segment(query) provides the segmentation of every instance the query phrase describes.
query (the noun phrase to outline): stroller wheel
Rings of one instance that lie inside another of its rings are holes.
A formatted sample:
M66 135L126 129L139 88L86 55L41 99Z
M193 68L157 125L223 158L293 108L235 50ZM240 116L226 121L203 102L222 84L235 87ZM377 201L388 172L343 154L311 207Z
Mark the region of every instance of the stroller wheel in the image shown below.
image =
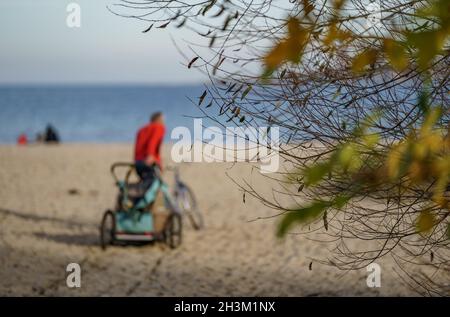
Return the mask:
M105 250L108 245L112 245L114 241L115 231L115 218L113 212L109 210L107 210L104 214L102 220L100 230L100 243L103 250Z
M181 244L182 240L182 225L181 216L175 213L170 216L166 225L165 232L164 237L165 235L166 243L172 248L176 248Z

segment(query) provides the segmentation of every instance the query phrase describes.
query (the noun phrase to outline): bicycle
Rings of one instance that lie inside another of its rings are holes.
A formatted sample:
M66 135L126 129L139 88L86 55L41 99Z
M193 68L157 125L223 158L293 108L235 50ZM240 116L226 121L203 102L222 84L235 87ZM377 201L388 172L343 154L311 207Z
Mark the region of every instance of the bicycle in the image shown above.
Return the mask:
M180 175L178 167L170 167L170 166L166 169L174 172L175 186L174 184L173 196L180 210L181 214L185 214L189 219L192 226L195 230L201 230L204 226L204 222L203 217L198 207L197 201L195 196L191 188L182 181Z

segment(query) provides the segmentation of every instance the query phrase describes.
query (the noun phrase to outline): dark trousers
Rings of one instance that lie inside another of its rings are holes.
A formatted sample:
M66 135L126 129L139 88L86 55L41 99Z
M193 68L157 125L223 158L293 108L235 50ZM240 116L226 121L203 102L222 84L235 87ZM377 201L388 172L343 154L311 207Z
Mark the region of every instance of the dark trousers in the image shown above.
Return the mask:
M136 161L135 164L136 171L142 182L149 186L150 185L152 184L155 178L155 170L154 166L150 166L148 165L143 161Z

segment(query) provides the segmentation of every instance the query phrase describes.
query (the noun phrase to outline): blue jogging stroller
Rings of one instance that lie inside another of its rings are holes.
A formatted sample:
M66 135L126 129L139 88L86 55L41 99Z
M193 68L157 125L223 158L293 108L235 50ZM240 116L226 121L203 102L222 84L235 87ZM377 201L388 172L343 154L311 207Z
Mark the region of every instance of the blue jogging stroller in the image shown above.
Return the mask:
M100 242L103 250L110 245L134 243L154 241L163 241L168 244L171 248L176 248L181 244L182 238L182 225L181 216L176 203L170 194L168 186L161 178L159 170L155 165L152 169L153 173L151 178L137 181L133 183L130 182L131 175L136 172L136 165L132 163L116 163L112 165L110 170L118 188L119 192L115 210L106 210L101 221L100 232ZM116 170L120 168L126 169L125 177L122 180L117 177ZM163 212L157 211L162 208Z

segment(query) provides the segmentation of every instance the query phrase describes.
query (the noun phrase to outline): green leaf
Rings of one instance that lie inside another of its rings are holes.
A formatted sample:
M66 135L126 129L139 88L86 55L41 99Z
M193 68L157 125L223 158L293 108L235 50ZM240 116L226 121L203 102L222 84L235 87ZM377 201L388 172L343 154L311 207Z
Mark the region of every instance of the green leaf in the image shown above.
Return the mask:
M324 210L330 206L329 202L321 201L316 201L309 206L304 208L289 212L283 216L283 217L277 228L277 237L283 237L291 227L295 224L300 223L304 223L310 220L313 220L320 216Z
M338 196L334 199L333 204L336 208L340 209L344 207L348 202L351 198L350 196L345 195L341 195L339 196Z
M305 185L308 186L314 185L320 181L324 176L330 172L331 168L331 164L327 162L328 163L320 163L306 169L304 173L305 179Z
M363 136L362 138L367 147L371 148L377 146L375 145L379 142L380 138L379 134L375 133L371 134L368 134Z
M428 97L426 92L424 91L422 91L419 95L418 106L419 108L422 112L424 114L428 113L430 107L428 103Z
M338 155L339 163L345 168L343 169L348 168L348 167L351 163L353 159L356 154L356 152L352 144L345 144L340 150L338 153Z
M248 86L244 92L242 93L241 100L245 98L252 89L252 85L248 85Z

